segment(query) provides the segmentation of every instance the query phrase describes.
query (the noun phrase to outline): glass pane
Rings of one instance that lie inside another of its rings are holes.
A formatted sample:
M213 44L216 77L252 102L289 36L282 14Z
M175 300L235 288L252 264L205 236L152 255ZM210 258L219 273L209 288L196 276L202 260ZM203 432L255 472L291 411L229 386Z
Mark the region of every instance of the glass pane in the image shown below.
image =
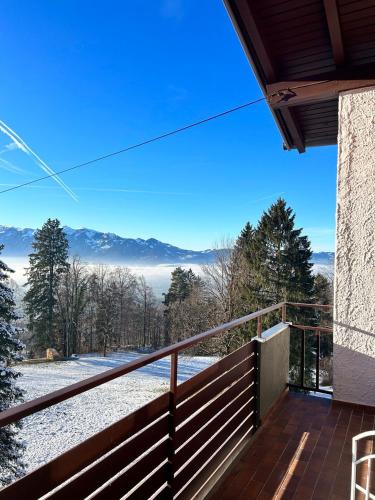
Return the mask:
M328 390L332 391L333 375L333 338L332 333L321 333L320 352L319 386L321 389Z

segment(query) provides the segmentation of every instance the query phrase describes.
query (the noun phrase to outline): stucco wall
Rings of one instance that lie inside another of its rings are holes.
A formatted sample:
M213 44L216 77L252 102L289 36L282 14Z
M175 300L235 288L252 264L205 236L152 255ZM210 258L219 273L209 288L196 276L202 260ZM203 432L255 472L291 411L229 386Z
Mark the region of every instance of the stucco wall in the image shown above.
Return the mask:
M290 340L290 329L287 324L281 323L273 327L262 333L262 339L256 338L259 343L259 361L260 365L259 384L259 407L261 420L266 415L285 389L289 378L289 362Z
M375 86L369 89L343 93L339 99L338 173L337 196L336 263L335 265L334 339L334 398L338 400L375 406Z

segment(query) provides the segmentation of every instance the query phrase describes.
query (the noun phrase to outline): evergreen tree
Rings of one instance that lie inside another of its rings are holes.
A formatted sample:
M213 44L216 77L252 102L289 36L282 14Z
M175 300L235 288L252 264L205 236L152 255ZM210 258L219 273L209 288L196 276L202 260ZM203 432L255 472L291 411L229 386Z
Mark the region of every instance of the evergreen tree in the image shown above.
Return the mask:
M250 271L251 279L247 287L248 298L253 309L259 309L282 301L311 302L314 294L314 278L312 274L312 265L310 261L312 254L308 238L302 235L302 228L295 229L295 215L290 207L287 207L285 200L279 198L262 216L253 235L247 245L246 256Z
M255 229L248 221L241 232L234 246L232 254L232 261L230 266L233 277L233 292L234 299L233 310L234 316L241 316L249 313L249 284L254 283L253 274L253 270L249 265L248 258L247 258L249 250L252 247L255 235ZM247 327L240 329L246 333Z
M333 304L333 287L332 278L324 275L318 272L315 277L315 284L314 282L315 289L315 299L316 303L323 304Z
M261 217L255 230L251 233L249 227L245 228L242 239L245 243L245 254L248 268L244 292L245 301L249 313L283 301L294 302L312 302L315 294L314 281L311 259L312 253L308 238L302 235L302 228L295 228L295 215L292 210L283 199L278 199ZM298 382L301 356L301 331L292 331L290 346L290 374L292 382ZM313 374L314 348L312 336L306 335L305 365L305 382L310 384ZM304 311L288 310L288 319L296 323L305 324L312 324L315 318L313 311ZM279 320L278 312L266 316L263 321L263 327L267 328ZM256 326L254 321L249 327L250 336L254 335Z
M185 270L178 266L172 273L171 278L171 283L168 292L164 295L164 299L163 303L166 307L165 312L165 331L164 342L166 345L170 344L171 340L176 340L179 336L179 334L175 335L176 329L174 318L176 309L174 306L175 304L180 305L191 295L193 291L200 287L203 287L203 283L200 277L195 275L195 274L191 269Z
M20 376L20 373L11 368L10 364L21 359L20 352L23 347L18 338L18 329L12 324L17 318L15 311L15 305L12 292L8 285L8 273L12 271L0 259L0 412L5 410L16 403L22 401L22 392L15 384L16 379ZM0 485L8 484L12 479L22 476L24 472L24 466L21 459L21 455L24 448L23 444L17 440L17 432L20 424L13 424L0 428ZM4 246L0 245L0 254Z
M58 219L48 219L41 229L36 231L33 246L34 252L29 255L29 267L27 271L27 282L28 290L24 298L29 322L28 326L32 333L35 344L40 349L51 347L60 348L62 341L58 338L56 326L57 302L57 292L61 276L68 270L68 241Z
M242 253L251 243L253 239L254 235L254 229L252 225L248 222L247 222L244 227L239 236L237 239L234 250L235 252Z
M181 267L177 267L171 274L171 283L167 294L164 294L164 303L167 307L171 303L180 302L187 298L190 294L194 285L201 280L191 269L187 270L182 269Z

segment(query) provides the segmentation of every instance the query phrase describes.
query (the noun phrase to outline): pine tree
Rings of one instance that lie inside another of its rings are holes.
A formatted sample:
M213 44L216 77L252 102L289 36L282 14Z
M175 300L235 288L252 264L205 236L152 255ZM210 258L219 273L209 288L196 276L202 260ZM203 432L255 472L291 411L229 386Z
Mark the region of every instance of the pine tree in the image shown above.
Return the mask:
M246 285L246 294L250 310L254 311L283 301L294 302L313 302L315 292L311 260L312 253L307 236L302 236L302 228L295 229L295 215L292 209L286 205L286 201L280 198L263 214L246 249L246 256L249 268L250 279ZM298 382L301 353L301 331L292 331L290 346L290 361L292 382ZM306 336L306 342L305 361L306 365L305 380L308 384L313 374L313 358L314 340L313 336ZM309 324L314 320L314 311L288 311L288 319L296 323ZM267 315L263 322L264 329L278 320L278 313Z
M332 277L326 276L318 272L315 277L315 302L321 304L333 304L333 290Z
M235 246L234 251L240 253L250 245L253 239L254 235L254 229L252 225L248 222L247 222L244 227L239 236L237 239Z
M28 325L32 333L34 342L39 349L50 347L60 348L63 343L58 337L56 326L57 302L57 291L61 276L68 270L69 265L67 261L68 255L68 241L58 219L48 219L41 229L36 231L33 246L34 252L29 255L29 267L27 271L27 286L29 287L24 299L29 320Z
M22 390L16 386L15 381L21 374L9 366L13 362L21 360L20 351L24 348L18 338L18 329L12 324L17 318L15 311L15 304L12 292L8 285L8 273L12 271L8 268L4 262L0 260L0 412L5 410L16 403L22 401ZM21 459L24 446L17 438L17 432L20 427L20 424L13 424L0 428L0 485L5 485L12 481L14 478L22 476L24 472L24 465ZM4 246L0 245L0 254Z
M302 229L295 229L295 215L290 207L287 207L285 200L279 199L263 214L247 247L246 255L251 275L251 281L248 285L248 294L252 307L258 309L283 301L293 301L297 302L310 301L314 294L314 278L312 274L312 265L310 261L312 254L308 238L302 235Z
M233 286L234 304L233 311L235 316L241 316L249 313L249 284L254 282L252 275L253 271L249 264L247 256L250 248L252 247L255 235L255 229L248 221L241 232L234 246L232 254L231 270L233 277Z
M185 270L178 266L172 273L170 286L168 292L164 295L164 299L163 303L166 307L165 312L165 344L167 345L173 340L175 340L180 336L173 333L177 330L174 324L172 314L174 317L176 308L172 306L176 304L180 305L189 297L196 288L203 287L203 283L200 277L196 275L191 269Z
M191 269L187 270L182 269L181 267L177 267L171 274L171 283L167 294L164 294L164 303L167 307L171 303L176 302L176 301L180 302L187 298L191 292L192 288L200 279Z

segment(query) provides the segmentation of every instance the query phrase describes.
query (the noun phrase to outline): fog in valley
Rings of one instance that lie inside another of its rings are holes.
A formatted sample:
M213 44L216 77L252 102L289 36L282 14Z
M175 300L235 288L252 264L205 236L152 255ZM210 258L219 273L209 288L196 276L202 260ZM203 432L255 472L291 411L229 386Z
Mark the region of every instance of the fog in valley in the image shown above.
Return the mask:
M144 276L148 284L153 290L158 297L162 297L162 294L167 292L170 282L172 271L178 266L184 269L191 269L196 274L202 274L202 269L200 265L196 264L177 263L175 264L163 264L152 266L137 266L120 264L119 267L126 267L131 270L131 272L137 276ZM25 269L28 265L28 259L23 257L4 257L4 260L11 269L15 271L11 278L19 285L22 285L26 282ZM111 268L118 267L114 264L104 264ZM99 264L97 263L93 263L88 266L93 268Z

